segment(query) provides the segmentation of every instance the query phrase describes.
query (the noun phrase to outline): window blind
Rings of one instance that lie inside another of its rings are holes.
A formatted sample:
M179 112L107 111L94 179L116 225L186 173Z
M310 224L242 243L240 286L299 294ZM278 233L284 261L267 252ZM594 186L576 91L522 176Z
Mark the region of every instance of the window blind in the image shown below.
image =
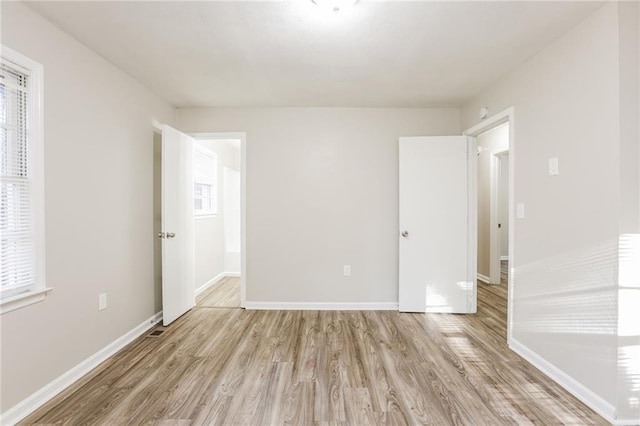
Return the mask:
M212 185L215 183L217 163L216 165L217 158L215 153L198 149L197 146L194 150L194 155L193 170L195 181Z
M202 215L217 214L217 194L216 185L217 163L217 156L215 153L195 145L193 155L194 197L194 211L196 215Z
M36 268L35 251L35 238L33 202L33 185L30 172L28 133L28 104L29 76L25 71L4 62L0 64L0 237L0 298L7 297L29 290L35 285Z

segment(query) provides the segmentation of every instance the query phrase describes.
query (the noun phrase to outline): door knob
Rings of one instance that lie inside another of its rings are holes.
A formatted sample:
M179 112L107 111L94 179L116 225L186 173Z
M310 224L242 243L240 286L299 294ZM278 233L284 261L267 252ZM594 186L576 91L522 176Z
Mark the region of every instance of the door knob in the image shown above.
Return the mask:
M175 233L171 232L168 232L166 235L166 236L168 239L173 238L175 237Z
M159 232L157 235L158 238L162 239L166 238L166 234L163 232Z
M405 238L408 238L409 234L408 231L404 230L406 231L402 231L401 235Z

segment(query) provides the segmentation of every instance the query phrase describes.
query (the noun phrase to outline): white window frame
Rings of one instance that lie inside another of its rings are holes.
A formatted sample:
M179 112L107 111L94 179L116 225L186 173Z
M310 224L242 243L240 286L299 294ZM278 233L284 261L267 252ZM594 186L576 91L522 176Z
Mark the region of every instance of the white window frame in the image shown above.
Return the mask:
M29 179L31 180L32 188L31 196L32 228L34 238L35 274L34 283L23 292L5 297L0 296L0 315L44 300L48 292L53 289L46 287L45 262L45 229L44 206L44 154L43 131L43 65L7 47L0 45L0 60L4 63L16 68L28 75L27 109L28 125L27 131L28 163Z
M194 215L196 219L200 218L213 217L217 216L218 210L218 204L217 200L218 192L218 162L216 153L201 146L196 144L193 149L195 158L198 155L203 155L209 157L213 160L213 170L212 175L204 174L199 174L195 169L196 162L194 157L194 191L196 183L197 184L211 185L211 204L212 208L209 210L196 210L194 204ZM194 202L196 197L194 192Z

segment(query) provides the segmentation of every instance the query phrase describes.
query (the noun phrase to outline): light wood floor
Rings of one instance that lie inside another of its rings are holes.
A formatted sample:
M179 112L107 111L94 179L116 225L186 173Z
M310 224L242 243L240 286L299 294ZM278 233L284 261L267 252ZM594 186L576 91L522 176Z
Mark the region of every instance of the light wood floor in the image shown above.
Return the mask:
M201 307L237 308L240 308L240 278L236 277L225 277L216 283L199 295L197 299L197 305Z
M388 311L250 311L239 309L214 309L199 307L182 317L159 337L141 337L86 377L25 420L24 424L185 425L365 425L369 424L500 425L504 424L567 425L607 424L602 419L507 348L505 340L506 285L481 285L478 292L478 315L404 314Z

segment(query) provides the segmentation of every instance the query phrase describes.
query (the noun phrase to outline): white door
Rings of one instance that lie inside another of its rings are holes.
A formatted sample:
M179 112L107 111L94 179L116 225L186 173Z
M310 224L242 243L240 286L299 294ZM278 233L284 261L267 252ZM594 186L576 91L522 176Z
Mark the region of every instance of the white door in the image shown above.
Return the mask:
M400 226L399 259L399 310L403 312L433 312L476 313L476 223L475 174L476 153L475 139L463 136L442 137L402 137L399 142L399 220Z
M163 325L168 325L189 310L195 305L194 261L193 184L192 168L193 148L193 139L165 124L162 128L162 190L161 203L162 231L159 236L162 240L162 279Z

